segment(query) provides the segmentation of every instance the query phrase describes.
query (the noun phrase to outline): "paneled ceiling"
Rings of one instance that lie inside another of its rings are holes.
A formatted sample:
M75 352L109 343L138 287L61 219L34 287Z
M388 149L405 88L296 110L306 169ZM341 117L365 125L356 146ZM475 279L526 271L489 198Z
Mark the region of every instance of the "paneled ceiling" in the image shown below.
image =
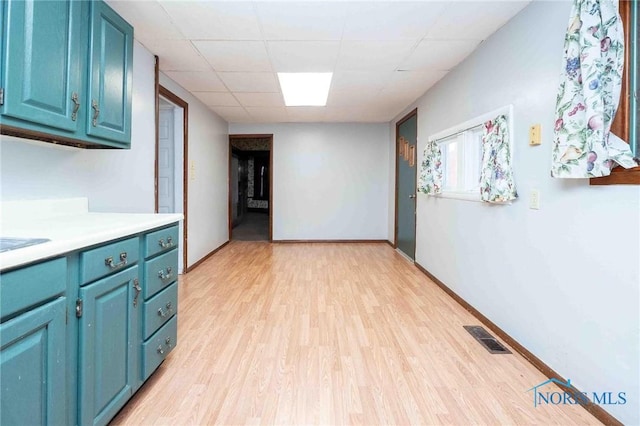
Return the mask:
M451 70L493 33L527 5L530 1L434 1L404 2L363 1L355 2L327 1L316 2L302 1L272 2L214 1L108 0L109 4L135 27L135 38L160 58L160 70L198 98L212 110L230 122L388 122ZM327 105L323 107L285 107L276 72L334 72Z

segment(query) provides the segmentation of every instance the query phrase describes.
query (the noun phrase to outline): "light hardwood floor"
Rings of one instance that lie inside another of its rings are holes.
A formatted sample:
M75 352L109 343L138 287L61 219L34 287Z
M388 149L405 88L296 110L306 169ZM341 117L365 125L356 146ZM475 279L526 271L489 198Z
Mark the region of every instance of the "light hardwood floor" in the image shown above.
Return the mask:
M207 424L363 424L431 424L598 424L597 420L579 406L533 406L533 396L525 390L547 379L519 355L491 355L461 327L480 323L387 244L272 244L256 242L233 242L179 281L178 346L111 424L117 425L134 424L202 425Z

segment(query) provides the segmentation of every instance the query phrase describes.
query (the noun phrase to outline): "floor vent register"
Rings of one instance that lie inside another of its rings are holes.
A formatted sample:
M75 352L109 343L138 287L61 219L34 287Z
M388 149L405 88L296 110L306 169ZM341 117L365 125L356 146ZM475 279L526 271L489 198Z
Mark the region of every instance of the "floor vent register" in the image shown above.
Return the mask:
M463 328L469 332L483 347L493 354L511 354L511 352L481 326L463 326Z

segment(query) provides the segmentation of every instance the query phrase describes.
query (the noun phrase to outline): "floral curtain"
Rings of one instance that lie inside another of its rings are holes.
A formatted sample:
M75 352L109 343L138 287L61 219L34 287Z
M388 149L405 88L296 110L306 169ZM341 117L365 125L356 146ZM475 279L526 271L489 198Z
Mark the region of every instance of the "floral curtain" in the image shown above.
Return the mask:
M430 195L440 194L442 191L442 181L443 179L441 163L441 153L440 148L435 141L428 141L425 149L418 183L418 190L423 193Z
M614 162L626 168L636 167L629 146L609 131L619 103L624 59L624 44L623 29L618 9L618 0L574 0L571 16L565 40L565 50L562 76L557 98L551 176L561 178L589 178L609 175Z
M517 198L517 194L513 177L509 136L508 122L505 115L501 115L496 118L485 123L484 127L481 170L480 177L480 189L482 201L493 203L504 203L509 202Z

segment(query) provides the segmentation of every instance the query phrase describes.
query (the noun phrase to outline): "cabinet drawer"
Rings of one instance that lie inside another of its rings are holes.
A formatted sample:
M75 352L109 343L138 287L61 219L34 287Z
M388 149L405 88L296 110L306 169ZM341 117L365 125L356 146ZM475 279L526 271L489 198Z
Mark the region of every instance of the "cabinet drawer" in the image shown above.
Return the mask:
M179 233L178 226L176 225L171 227L152 232L145 236L145 258L147 258L154 255L171 249L177 247L179 240Z
M66 258L60 258L0 274L0 312L3 318L11 315L60 294L65 292L67 279Z
M172 317L177 311L177 296L178 284L176 282L155 296L150 300L144 303L143 339L145 340L155 332L158 328Z
M80 256L81 266L81 273L80 277L81 285L86 284L94 280L123 269L132 264L137 263L139 256L139 245L138 238L134 237L129 239L112 243L93 249L82 252Z
M145 279L144 284L144 297L146 301L148 299L153 295L175 281L177 277L178 251L175 249L167 253L159 256L145 263L144 274Z
M157 332L147 341L142 346L143 348L142 377L145 381L155 370L168 354L177 345L177 316L174 316Z

